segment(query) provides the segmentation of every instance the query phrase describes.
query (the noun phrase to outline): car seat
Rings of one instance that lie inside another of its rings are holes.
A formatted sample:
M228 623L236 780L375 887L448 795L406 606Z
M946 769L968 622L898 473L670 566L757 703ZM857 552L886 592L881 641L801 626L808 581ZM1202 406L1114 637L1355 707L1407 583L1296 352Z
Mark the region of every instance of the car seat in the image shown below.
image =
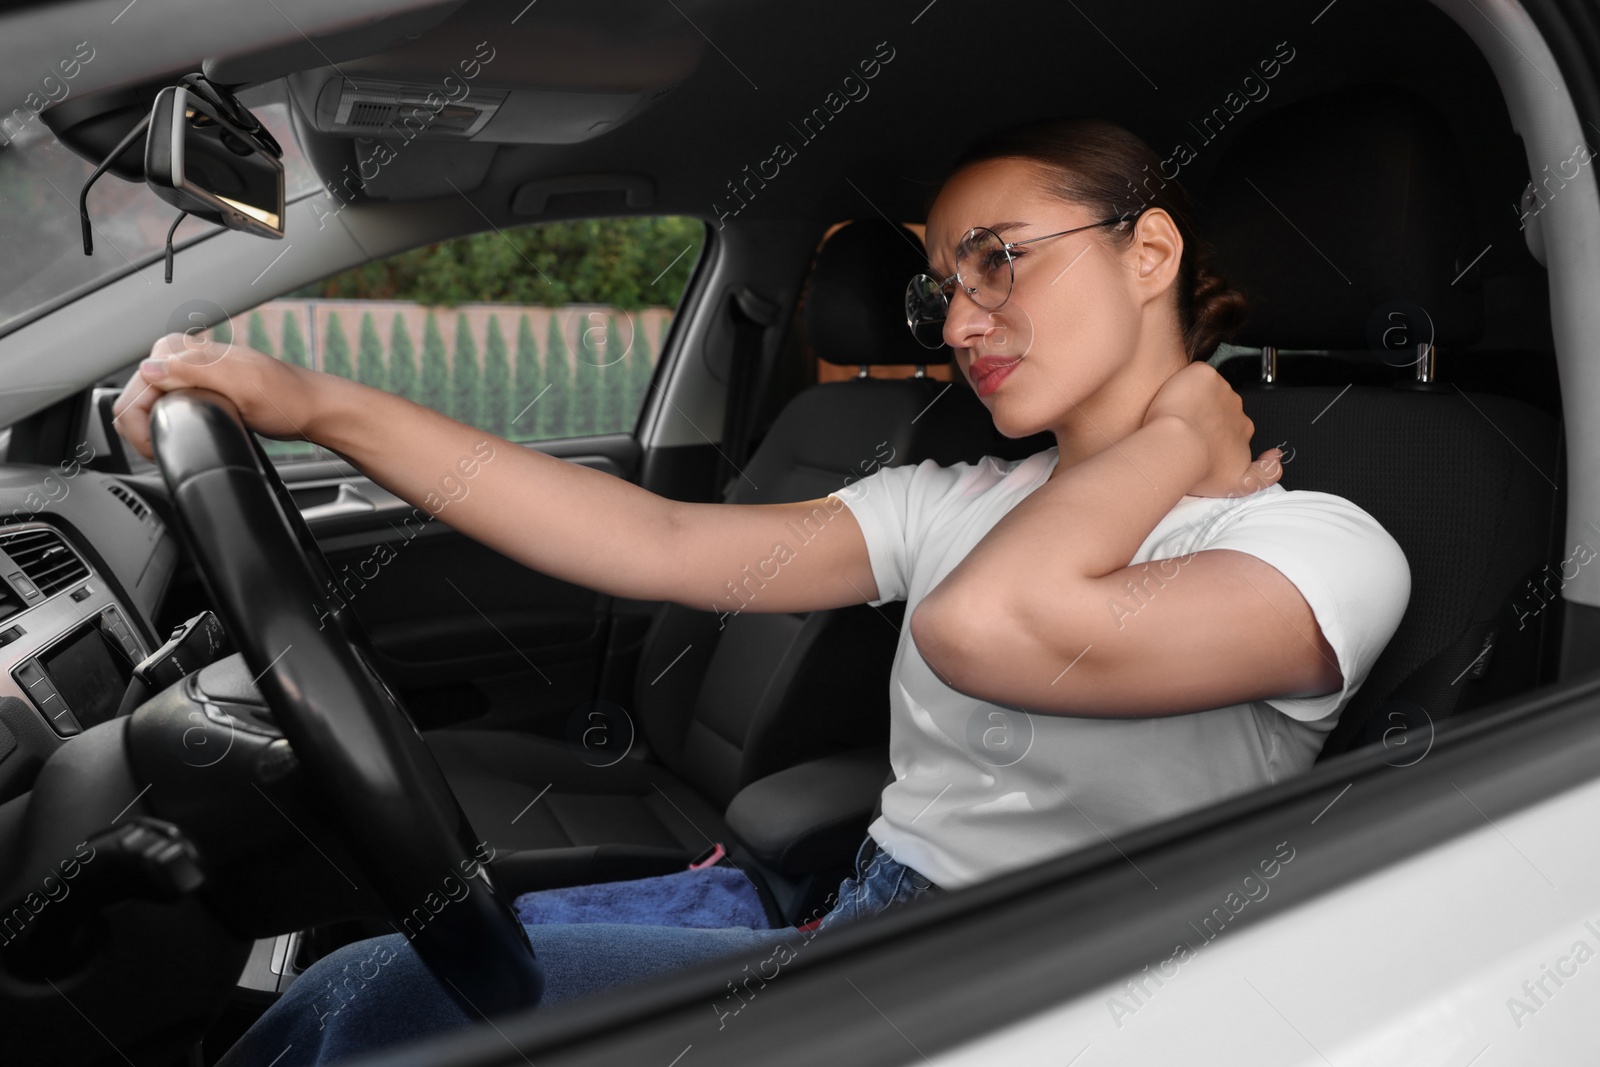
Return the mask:
M1443 118L1425 101L1393 85L1365 85L1287 105L1261 117L1228 146L1196 207L1202 231L1212 239L1217 270L1252 301L1249 319L1235 341L1261 349L1258 376L1230 374L1255 425L1252 454L1280 444L1288 457L1281 483L1287 489L1319 490L1348 498L1370 512L1400 544L1410 565L1413 592L1399 627L1324 745L1322 759L1367 744L1388 744L1402 760L1421 755L1420 743L1401 756L1407 728L1430 731L1448 715L1537 685L1544 630L1559 613L1544 612L1530 622L1515 606L1525 583L1559 547L1564 521L1562 434L1557 418L1524 400L1460 388L1450 382L1451 355L1482 335L1481 287L1472 264L1487 242L1473 235L1467 173ZM1279 359L1281 350L1321 350ZM1230 361L1248 369L1252 356Z

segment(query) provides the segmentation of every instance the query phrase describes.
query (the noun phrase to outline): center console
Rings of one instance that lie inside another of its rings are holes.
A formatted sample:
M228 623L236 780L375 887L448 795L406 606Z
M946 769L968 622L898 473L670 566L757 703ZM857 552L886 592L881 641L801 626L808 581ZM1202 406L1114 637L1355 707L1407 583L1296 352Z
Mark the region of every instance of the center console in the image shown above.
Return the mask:
M0 696L21 697L30 703L62 739L115 717L136 667L149 653L108 584L54 528L41 522L6 527L0 545Z

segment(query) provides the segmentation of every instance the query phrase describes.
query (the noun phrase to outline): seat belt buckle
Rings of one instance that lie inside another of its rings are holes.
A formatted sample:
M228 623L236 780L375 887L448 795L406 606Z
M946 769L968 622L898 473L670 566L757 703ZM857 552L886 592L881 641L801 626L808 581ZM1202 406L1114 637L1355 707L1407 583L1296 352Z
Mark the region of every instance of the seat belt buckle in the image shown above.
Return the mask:
M713 866L726 857L727 853L722 843L718 842L714 844L701 853L687 865L689 870L698 870Z

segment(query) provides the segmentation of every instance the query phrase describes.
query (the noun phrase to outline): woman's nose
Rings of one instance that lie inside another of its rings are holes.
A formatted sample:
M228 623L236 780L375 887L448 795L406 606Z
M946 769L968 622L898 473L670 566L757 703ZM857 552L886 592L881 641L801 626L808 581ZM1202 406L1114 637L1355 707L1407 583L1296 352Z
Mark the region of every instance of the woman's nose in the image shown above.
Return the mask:
M978 306L964 289L959 284L954 287L947 310L943 334L946 342L953 348L970 347L976 338L981 338L991 327L993 313Z
M1031 348L1033 337L1032 320L1015 301L1008 301L1001 310L988 310L977 305L964 293L958 293L947 315L944 334L946 342L953 348L966 348L972 350L972 359L982 355L992 355L1004 358L1025 356Z

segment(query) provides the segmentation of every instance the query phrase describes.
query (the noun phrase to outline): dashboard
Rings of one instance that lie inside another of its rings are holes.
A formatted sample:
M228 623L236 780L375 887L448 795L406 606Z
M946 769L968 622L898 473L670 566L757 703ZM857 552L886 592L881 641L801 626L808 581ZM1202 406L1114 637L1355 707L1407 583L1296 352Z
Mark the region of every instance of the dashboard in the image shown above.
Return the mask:
M150 623L178 564L177 541L146 501L117 478L75 465L70 476L55 468L26 464L0 464L0 804L26 791L46 759L73 735L116 716L136 665L160 645Z

